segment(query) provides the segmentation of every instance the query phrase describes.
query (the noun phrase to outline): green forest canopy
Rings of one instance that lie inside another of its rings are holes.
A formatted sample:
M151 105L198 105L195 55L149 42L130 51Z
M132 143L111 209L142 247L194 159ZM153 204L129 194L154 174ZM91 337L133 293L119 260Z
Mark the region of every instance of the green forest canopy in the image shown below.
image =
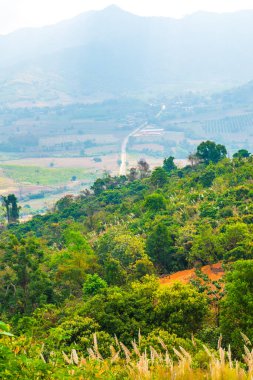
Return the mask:
M205 141L197 151L195 163L179 170L173 163L173 157L164 161L164 166L152 172L136 169L135 176L130 175L117 177L107 175L95 181L90 191L86 191L77 196L66 196L57 202L53 211L43 216L39 215L27 223L13 224L1 232L0 250L0 317L4 326L10 325L14 339L3 334L0 340L0 352L4 365L0 365L6 380L9 367L22 372L22 361L30 358L39 358L38 351L43 340L45 347L44 369L39 369L40 361L34 371L53 371L49 364L50 351L62 358L62 351L69 353L74 349L85 356L93 341L93 334L96 333L102 356L108 356L116 335L118 340L128 345L142 333L142 348L158 344L156 338L162 337L170 349L177 344L187 348L196 358L196 367L208 361L203 352L202 342L211 349L216 349L218 337L222 334L224 346L231 344L233 357L241 361L243 352L242 333L253 340L253 294L252 289L253 267L253 159L251 155L239 154L230 159L226 157L226 147ZM159 276L190 268L218 262L222 261L227 273L224 282L209 284L198 270L200 280L186 285L177 283L169 287L160 287ZM15 349L22 354L26 352L27 359L13 355ZM198 343L192 344L192 333Z

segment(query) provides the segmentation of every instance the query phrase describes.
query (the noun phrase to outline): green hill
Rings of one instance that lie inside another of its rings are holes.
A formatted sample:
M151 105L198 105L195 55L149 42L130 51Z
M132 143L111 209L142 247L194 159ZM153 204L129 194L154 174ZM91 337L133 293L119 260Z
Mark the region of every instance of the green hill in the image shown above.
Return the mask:
M191 160L192 164L180 169L175 166L172 158L166 159L163 166L150 173L147 163L141 161L127 176L113 177L107 175L95 181L91 189L76 196L67 196L56 203L54 210L46 215L34 217L30 222L2 227L0 254L0 323L0 373L2 379L11 379L14 375L23 379L39 378L48 379L120 379L170 379L178 372L178 379L212 378L215 370L224 379L247 379L251 372L249 349L243 359L243 337L250 350L253 334L252 311L253 299L253 203L253 157L243 150L232 159L226 158L226 148L211 142L201 143ZM188 285L177 283L168 287L160 287L159 277L192 267L196 268L196 278ZM223 261L226 273L224 281L212 282L201 271L201 266ZM230 343L232 350L228 352L229 364L223 357ZM218 339L220 360L216 350ZM238 360L237 368L232 360ZM10 330L14 337L8 336Z

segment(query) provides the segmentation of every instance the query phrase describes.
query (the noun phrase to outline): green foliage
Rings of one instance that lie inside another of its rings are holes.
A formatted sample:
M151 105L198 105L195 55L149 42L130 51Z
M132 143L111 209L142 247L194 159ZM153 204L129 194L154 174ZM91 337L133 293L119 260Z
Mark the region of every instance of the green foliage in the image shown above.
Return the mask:
M203 202L200 207L200 217L203 218L207 218L216 219L218 210L217 206L209 202Z
M200 181L204 188L206 188L211 187L215 178L215 170L211 167L206 170L200 178Z
M156 212L161 210L165 210L166 208L166 203L165 199L163 195L154 193L155 194L150 195L146 198L145 203L144 205L145 209Z
M0 231L0 316L2 321L0 325L0 367L7 379L13 374L17 377L29 379L29 365L35 378L66 378L75 371L77 378L84 376L84 369L75 364L63 363L62 350L70 357L76 349L78 355L87 356L87 349L93 345L93 354L97 355L94 332L99 343L101 353L105 358L110 355L109 346L121 347L115 337L129 345L133 339L141 339L142 349L149 348L150 343L160 352L160 338L164 340L172 357L178 356L171 347L185 346L192 356L192 366L207 368L210 363L198 340L190 340L192 332L205 343L215 348L218 335L222 331L225 343L231 343L235 357L240 358L242 353L241 331L252 337L252 312L251 287L253 248L253 183L253 157L228 159L222 146L207 141L198 147L199 158L178 173L171 156L165 160L162 168L156 168L151 174L148 164L144 161L139 162L138 167L127 176L113 177L107 174L95 182L91 190L86 190L76 197L68 195L56 203L55 209L43 216L37 216L27 223L12 224ZM225 292L223 282L212 281L199 269L189 285L171 283L163 287L156 276L218 262L226 262ZM92 379L101 375L102 358L96 364L86 361L86 368ZM114 377L114 368L104 372L106 380ZM9 322L14 337L10 338L8 327ZM118 357L122 361L122 351ZM42 340L45 345L42 353ZM122 376L121 368L118 373Z
M56 251L50 258L50 267L54 270L57 281L56 288L58 292L61 292L64 298L71 295L82 295L82 286L88 272L89 273L93 273L98 270L97 258L84 235L80 231L67 228L64 233L65 248L59 251Z
M199 262L204 265L210 263L214 263L218 261L222 258L222 248L219 241L217 237L213 232L212 228L208 225L202 227L198 235L196 235L193 241L191 251L189 257L189 261L193 263L195 262Z
M7 196L2 196L2 202L4 207L6 211L7 220L8 224L14 223L18 222L19 216L20 207L18 205L18 201L15 195L14 194L10 194Z
M246 260L244 261L238 261L232 265L232 270L226 275L226 294L224 298L221 302L221 314L220 318L221 330L225 337L227 342L231 343L236 356L242 353L242 343L243 341L241 333L245 334L252 342L253 338L253 318L252 320L253 312L253 260Z
M233 158L240 158L238 159L246 158L250 157L250 153L245 149L240 149L239 151L233 154Z
M18 242L14 236L12 236L1 246L2 254L0 265L1 276L0 279L0 296L1 312L6 311L15 310L15 312L28 313L43 304L52 301L53 297L53 289L48 274L43 270L44 254L38 240L34 238L27 238Z
M129 279L131 279L133 274L136 273L138 279L141 274L145 275L153 272L153 268L152 264L148 259L145 252L143 239L139 236L135 236L131 233L114 228L109 231L100 238L97 242L97 246L96 250L99 260L99 264L103 267L102 271L107 282L112 285L122 285Z
M0 337L1 335L8 336L12 337L13 335L14 334L10 333L10 327L5 323L1 321L0 322Z
M221 236L221 240L223 248L225 252L224 259L230 261L232 260L247 259L253 258L253 248L251 242L251 238L249 234L248 225L239 222L234 224L226 226L226 231Z
M172 171L177 169L177 168L174 162L174 157L170 156L170 157L164 159L163 164L163 169L168 173L170 173Z
M203 142L197 147L197 151L196 155L198 159L206 164L209 164L210 162L215 163L219 162L221 160L227 156L227 151L224 145L217 144L211 141L205 141L207 142Z
M86 279L83 285L83 293L85 297L88 296L93 296L99 293L101 290L106 288L107 286L107 285L106 281L96 274L92 274L94 275L87 275Z
M146 249L149 256L155 264L156 263L160 268L160 271L165 271L169 273L173 271L175 263L174 264L175 258L172 256L175 250L172 237L167 227L163 223L159 223L154 229L147 238Z
M150 179L152 184L157 187L161 187L165 185L166 184L168 180L168 176L166 170L160 167L156 168L155 169L152 173Z
M180 336L189 336L190 333L195 333L200 329L202 324L208 313L208 305L206 297L189 285L184 285L177 283L169 288L164 288L159 290L158 301L156 305L156 324L167 331L178 334Z
M61 348L68 351L75 347L75 348L84 350L92 345L93 338L93 334L99 330L99 324L94 320L90 318L86 317L75 316L74 320L68 319L59 324L57 327L51 329L49 336L47 339L47 344L53 349L57 348Z
M85 312L92 318L96 320L102 329L106 331L110 334L115 334L126 342L135 337L139 329L145 334L155 328L161 327L173 333L178 332L180 336L189 336L191 332L195 332L202 324L207 312L207 301L205 295L198 293L193 287L178 284L168 289L159 289L158 284L153 277L145 277L141 283L136 282L132 284L130 288L126 290L118 288L110 288L88 300L84 307Z

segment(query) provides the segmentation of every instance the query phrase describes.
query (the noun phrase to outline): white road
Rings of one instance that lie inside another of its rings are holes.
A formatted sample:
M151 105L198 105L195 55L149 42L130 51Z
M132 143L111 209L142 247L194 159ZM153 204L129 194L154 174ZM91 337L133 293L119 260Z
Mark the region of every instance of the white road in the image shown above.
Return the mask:
M121 149L121 165L119 171L119 175L126 175L127 169L127 147L129 140L129 138L138 132L146 126L148 125L148 122L145 122L140 126L129 134L123 141Z
M132 136L148 125L148 122L146 121L136 129L127 136L123 141L121 149L121 165L119 171L119 175L126 175L127 171L127 147L129 139ZM166 108L166 106L162 104L161 109L156 116L156 118L159 118L160 116Z

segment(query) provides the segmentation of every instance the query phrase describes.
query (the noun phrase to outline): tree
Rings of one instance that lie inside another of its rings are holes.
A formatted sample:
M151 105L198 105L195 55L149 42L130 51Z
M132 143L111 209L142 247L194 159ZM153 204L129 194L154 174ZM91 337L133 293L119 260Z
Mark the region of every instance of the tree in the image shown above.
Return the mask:
M143 278L142 282L137 282L131 283L127 289L116 287L109 287L103 290L98 294L88 299L84 306L84 310L89 317L92 318L100 325L101 329L113 336L117 336L119 340L123 341L128 344L135 338L137 338L139 329L143 335L152 330L152 328L156 322L154 316L154 309L156 302L156 294L158 286L158 281L152 276L147 276Z
M165 271L170 273L173 269L173 259L174 247L173 240L171 236L167 227L163 223L159 223L155 228L150 234L147 239L146 244L146 250L149 256L154 263L160 268L163 273Z
M240 158L238 159L246 158L250 157L251 154L247 151L249 150L241 149L239 151L234 154L233 153L233 158Z
M17 223L19 218L19 213L20 207L18 206L18 202L16 197L14 194L10 194L7 196L2 196L2 203L6 210L6 215L8 224Z
M211 187L215 178L215 172L213 168L211 167L210 169L208 166L208 170L207 170L201 175L200 180L201 184L206 188Z
M148 259L146 254L143 240L140 236L136 236L129 231L123 231L114 227L106 233L98 240L96 250L99 262L103 270L103 276L109 285L115 284L116 285L122 285L128 280L134 277L139 278L141 271L143 276L149 273L153 265Z
M223 246L225 251L229 251L237 247L247 241L251 241L251 238L249 232L248 227L246 224L237 222L239 223L234 224L226 226L226 230L222 236L222 240Z
M190 153L188 157L188 159L190 162L191 166L195 166L195 165L199 164L199 159L196 154L197 153Z
M57 288L60 288L66 297L71 294L74 295L80 295L82 291L82 285L88 273L93 273L98 270L97 259L87 240L80 231L76 230L69 228L64 232L64 236L66 248L60 251L56 251L51 258L51 266L55 271L57 279Z
M156 323L159 327L164 329L171 333L175 333L180 336L185 337L198 331L203 323L208 313L208 305L207 298L203 293L199 293L193 286L176 283L172 287L162 288L158 291L158 296L155 311Z
M101 278L98 274L92 274L94 275L88 274L85 281L83 285L83 294L85 297L88 296L92 296L97 294L102 290L100 289L104 289L108 286L107 285L106 281Z
M133 181L137 179L138 177L138 173L136 168L134 167L130 168L130 169L128 177L129 177L130 181Z
M237 357L242 354L243 344L241 333L245 333L252 342L253 336L253 260L240 260L232 265L232 270L226 274L226 283L225 288L226 294L221 304L220 322L221 330L228 344L231 344Z
M48 275L47 271L41 267L45 262L44 253L38 239L30 237L19 241L13 236L9 236L7 240L2 248L0 256L0 312L19 313L30 313L37 307L53 301L53 287Z
M166 208L166 202L164 197L160 194L152 194L146 197L145 204L144 203L145 208L151 211L157 212L161 210L165 210Z
M149 165L145 159L140 159L138 162L138 169L140 173L140 177L143 178L147 177L149 173Z
M91 187L91 188L96 196L100 195L105 189L106 191L106 184L104 179L98 178L93 184Z
M46 342L52 347L64 347L64 350L68 349L72 345L78 349L84 349L84 346L87 350L92 343L93 338L93 334L100 330L98 323L94 319L86 317L76 316L74 317L76 318L66 319L55 328L50 329L50 334Z
M177 169L176 164L175 166L174 160L175 158L171 156L169 157L164 159L163 164L163 168L165 171L169 173L174 170Z
M224 253L224 259L231 261L235 261L241 259L251 259L253 252L252 241L247 224L242 223L237 223L226 226L226 230L221 236L221 242L223 247Z
M224 145L218 144L214 142L210 141L205 141L207 142L202 142L197 148L196 156L198 157L200 161L205 162L203 163L208 164L211 162L216 163L223 159L227 156L227 151Z
M199 234L194 237L193 243L189 257L189 261L192 263L197 262L201 262L202 265L211 264L209 263L214 263L220 260L222 253L218 238L217 238L216 234L215 236L211 227L207 225L208 226L203 226Z
M162 187L163 186L167 183L168 179L168 177L167 173L163 168L159 167L157 167L152 173L151 178L151 182L154 186L158 187Z

